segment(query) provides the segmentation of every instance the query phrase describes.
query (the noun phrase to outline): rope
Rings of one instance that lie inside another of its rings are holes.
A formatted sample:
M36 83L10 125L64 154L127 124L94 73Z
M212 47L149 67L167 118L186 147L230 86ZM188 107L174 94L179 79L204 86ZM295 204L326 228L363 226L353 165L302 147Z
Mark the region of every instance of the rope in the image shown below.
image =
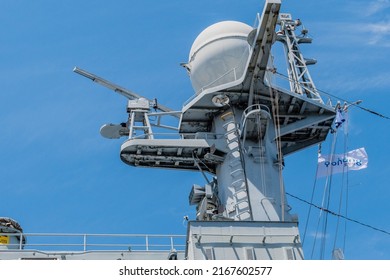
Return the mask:
M271 101L272 109L273 120L275 129L276 143L278 160L279 182L280 190L281 212L281 221L284 221L285 209L285 191L282 173L283 156L281 148L280 125L279 111L279 107L277 103L278 101L278 96L276 91L276 95L273 94L273 90L270 86L269 91Z
M348 217L337 213L330 210L314 204L308 201L291 194L286 192L287 195L300 201L310 205L318 209L334 216L342 218L346 220L360 225L371 229L385 234L390 235L390 232L376 227L370 225L359 221Z
M310 205L306 221L304 233L303 237L302 244L303 245L305 241L306 235L308 229L309 219L310 221L311 209L312 209L311 205ZM311 198L310 202L313 203L316 186L317 180L318 168L318 164L317 164L315 176L314 182L312 190ZM321 154L321 144L319 144L318 155Z
M330 198L330 193L332 178L332 168L333 170L332 166L328 172L323 193L321 207L325 209L329 208ZM325 217L323 221L322 230L322 239L320 253L321 257L323 258L325 250L326 233L327 229L327 222L328 214L329 213L325 212ZM320 211L318 219L315 237L314 242L312 249L311 257L313 258L314 251L316 244L317 239L321 220L323 212L321 211ZM331 150L330 156L333 157L334 152L336 144L337 136L337 132L338 130L336 129L333 134L333 141L332 141L330 150ZM327 205L327 207L325 207L325 202Z
M260 167L260 175L261 185L261 189L265 197L267 197L267 190L268 190L265 179L266 175L264 162L261 158L259 163ZM258 130L258 136L259 140L258 144L259 152L260 153L259 156L261 157L263 156L262 151L263 146L264 148L262 133L263 133L261 123L261 119L260 115L257 115L256 117L256 121L258 125L259 129ZM264 136L265 134L267 132L264 132Z
M343 166L343 170L341 183L340 195L338 213L339 214L341 213L343 198L344 188L346 191L346 203L345 201L346 207L346 215L347 217L348 209L348 197L349 179L348 174L349 174L348 170L348 166ZM348 123L349 117L345 116L345 122L343 125L345 138L344 136L344 155L346 155L349 149L348 148L348 133L349 135L348 127ZM338 237L340 222L340 217L337 218L336 228L336 232L334 240L333 249L334 250L336 249L336 245ZM345 252L346 230L346 225L345 223L344 234L343 251ZM348 112L344 111L345 114ZM346 180L346 184L345 186L345 182Z
M367 112L375 115L382 118L390 120L390 117L374 111L370 109L363 107L348 100L337 96L323 90L321 90L317 88L317 91L330 97L332 97L342 101L346 102L351 105L356 107ZM277 71L274 71L274 73L286 79L290 82L295 82L293 83L300 84L297 82L292 80L287 76Z
M200 171L207 183L210 184L210 182L206 175L201 167L200 168L199 162L203 164L203 165L210 170L208 171L212 173L209 167L201 160L200 160L196 154L196 153L195 149L192 154L192 159L193 157L194 162ZM197 159L196 161L195 159L195 155Z
M331 196L332 183L333 179L333 173L332 171L333 167L331 167L330 173L327 178L326 183L327 194L326 195L326 209L329 209ZM323 233L322 237L323 237L322 241L321 252L321 259L324 259L326 240L326 235L328 227L328 214L329 213L325 212L325 216L323 228ZM335 151L337 139L337 130L334 134L333 143L332 141L331 156L332 156L331 160L333 161L333 159Z

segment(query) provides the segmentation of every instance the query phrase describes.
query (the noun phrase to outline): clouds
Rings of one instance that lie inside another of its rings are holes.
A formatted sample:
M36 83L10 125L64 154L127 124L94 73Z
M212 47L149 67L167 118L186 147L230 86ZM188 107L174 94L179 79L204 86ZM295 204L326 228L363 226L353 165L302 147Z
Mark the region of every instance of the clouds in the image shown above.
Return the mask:
M390 19L388 11L390 8L390 0L377 0L368 4L367 9L361 9L364 11L363 14L364 21L368 21L368 23L359 26L363 32L367 34L368 38L367 43L370 45L385 47L387 48L390 47Z
M366 16L371 16L375 15L388 8L390 8L390 0L377 0L368 4L368 8L362 10L364 11ZM365 4L367 4L366 1Z
M313 32L315 40L309 54L317 59L319 63L313 69L314 77L320 77L315 81L317 86L321 89L347 96L348 95L372 95L372 89L375 89L375 96L387 96L387 90L390 86L389 71L387 64L388 58L388 49L390 45L390 0L377 0L375 1L348 1L330 15L332 19L327 16L318 16L315 21L308 23L308 27Z
M316 34L321 34L320 38L331 43L337 42L338 45L355 44L359 44L363 46L369 46L384 47L386 48L390 47L390 0L377 0L373 1L349 1L343 6L339 10L335 10L329 17L325 17L321 20L316 19L311 25L313 28L317 28Z
M373 45L377 46L386 47L386 48L390 47L390 20L386 20L388 21L384 21L375 23L371 23L366 25L362 27L362 30L366 32L369 36L367 42L369 45Z

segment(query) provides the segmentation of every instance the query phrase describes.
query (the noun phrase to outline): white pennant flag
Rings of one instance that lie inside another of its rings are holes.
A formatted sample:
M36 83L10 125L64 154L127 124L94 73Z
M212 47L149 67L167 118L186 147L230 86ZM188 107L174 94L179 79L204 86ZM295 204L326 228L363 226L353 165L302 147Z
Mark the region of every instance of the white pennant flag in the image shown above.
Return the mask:
M335 127L337 128L341 127L341 126L346 120L346 119L342 110L340 109L338 109L336 113L335 123Z
M322 177L327 176L338 173L347 172L353 170L360 170L368 167L368 156L364 148L358 148L360 149L353 150L345 154L325 155L319 155L318 160L318 166L317 177Z

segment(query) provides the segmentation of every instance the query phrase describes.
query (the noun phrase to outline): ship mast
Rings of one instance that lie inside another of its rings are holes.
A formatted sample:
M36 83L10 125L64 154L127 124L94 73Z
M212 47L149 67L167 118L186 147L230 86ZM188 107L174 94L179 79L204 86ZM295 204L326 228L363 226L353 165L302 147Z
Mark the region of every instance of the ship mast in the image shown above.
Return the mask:
M108 138L129 137L121 146L120 158L128 165L137 166L189 170L211 173L214 177L203 186L193 185L189 197L189 203L196 206L196 220L188 222L186 259L303 259L302 247L300 242L297 217L291 214L286 200L282 174L284 156L321 142L326 138L335 116L334 108L324 104L314 85L307 68L308 63L300 53L299 44L308 40L295 35L296 21L292 21L291 15L279 14L281 0L266 0L263 12L258 15L255 28L236 22L223 22L213 25L202 32L195 41L190 52L189 61L183 65L187 70L196 94L178 111L159 106L155 100L148 100L130 92L128 107L129 119L124 123L117 125L109 124L102 127L101 134ZM275 41L283 42L285 47L291 91L278 88L270 83L269 76L274 68L270 64L271 48ZM81 74L122 94L128 91L81 69L75 69ZM168 139L154 132L153 127L177 129L176 138ZM162 120L170 116L180 120L177 127L162 124ZM278 24L281 28L279 32L274 32Z

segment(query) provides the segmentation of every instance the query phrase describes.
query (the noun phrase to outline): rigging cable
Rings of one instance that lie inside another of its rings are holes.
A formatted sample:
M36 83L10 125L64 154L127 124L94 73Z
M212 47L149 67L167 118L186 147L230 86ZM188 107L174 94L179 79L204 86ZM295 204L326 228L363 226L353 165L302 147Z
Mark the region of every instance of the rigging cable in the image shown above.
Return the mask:
M264 146L263 141L263 135L265 135L267 127L267 125L265 126L265 130L263 133L262 126L262 122L261 124L262 119L260 114L256 114L255 117L255 122L258 126L257 136L259 140L258 145L259 153L259 157L262 158L263 156L263 150ZM261 190L265 197L267 197L267 189L268 191L266 180L265 181L266 175L265 166L264 161L260 159L260 174L261 186ZM246 129L247 125L244 122L242 125L242 129L241 133L246 133ZM260 106L260 103L256 103L252 106L256 105ZM249 105L247 109L250 107ZM245 115L245 110L244 113Z
M340 194L338 213L339 214L340 214L342 210L342 206L344 190L345 190L346 194L346 202L345 200L346 207L345 211L346 211L345 215L348 216L348 198L349 178L348 165L344 165L343 168L341 183ZM345 122L342 125L344 133L344 156L345 158L347 154L349 149L348 148L348 141L349 131L347 112L347 107L344 106L343 110ZM338 237L340 222L340 216L338 216L336 226L336 232L334 240L333 248L333 252L336 248L336 245ZM346 225L345 223L344 232L344 237L342 249L344 253L345 252L346 230Z
M323 194L322 199L321 208L325 209L329 209L330 195L330 191L332 179L332 171L333 167L331 166L330 170L328 172L326 180ZM322 229L322 233L320 236L322 239L320 252L321 258L323 258L325 246L327 226L327 222L328 214L329 213L325 212L325 217L323 221ZM311 254L311 258L313 258L313 256L317 240L320 224L322 217L323 211L320 211L318 219L315 237L314 236L314 241ZM334 152L336 144L337 136L337 129L335 129L333 135L333 140L331 144L331 149L330 147L331 152L329 156L332 160L333 158ZM325 202L327 205L327 207L325 207ZM317 178L317 173L316 176Z
M260 157L263 157L263 149L265 146L263 140L263 134L265 138L265 136L268 124L268 121L264 132L262 130L261 120L261 116L259 115L258 114L257 119L259 128L258 135L259 139L260 139L258 148L259 148ZM265 197L268 197L268 186L266 182L266 177L265 162L262 160L260 160L260 173L262 185L262 191Z
M325 196L326 198L326 205L327 203L326 209L329 209L330 205L331 194L333 178L333 165L332 165L327 175L326 184L324 192L327 190L327 192ZM328 228L328 220L329 216L327 212L325 212L325 217L323 227L322 241L321 252L321 258L324 259L326 242L326 235ZM331 160L333 163L334 159L334 155L336 147L338 131L337 128L334 133L334 137L331 150Z
M278 169L279 177L280 196L281 208L281 221L284 221L285 217L285 192L284 183L282 175L283 159L281 144L281 136L280 138L281 133L280 129L281 125L280 126L279 106L278 101L279 103L279 98L278 91L274 91L273 88L269 87L269 92L271 101L272 109L272 113L275 131L275 139L277 150Z
M390 235L390 232L376 227L370 225L348 217L324 208L320 206L314 204L308 201L291 194L286 192L287 195L300 201L310 205L320 210L332 215L337 216L346 220L360 225L371 229L385 234Z
M311 214L311 212L312 206L310 205L306 221L303 237L302 243L302 247L304 245L307 232L310 218ZM317 165L315 175L315 177L313 186L312 191L310 202L313 203L314 197L317 181L318 167L318 163ZM319 144L318 153L318 157L321 153L321 144Z
M348 100L337 96L323 90L321 90L317 88L317 91L323 94L337 99L348 103L349 104L367 112L375 115L382 118L390 120L390 117L374 111L370 109L366 108ZM289 81L289 82L293 82L299 84L298 82L292 80L287 76L279 72L274 70L274 73Z
M192 154L192 159L193 157L194 162L198 168L208 184L210 184L210 180L209 180L204 172L204 170L200 167L199 162L201 162L205 167L209 169L209 173L210 172L212 173L209 167L201 160L200 160L196 154L196 153L195 149ZM195 155L197 159L196 161L195 159Z

